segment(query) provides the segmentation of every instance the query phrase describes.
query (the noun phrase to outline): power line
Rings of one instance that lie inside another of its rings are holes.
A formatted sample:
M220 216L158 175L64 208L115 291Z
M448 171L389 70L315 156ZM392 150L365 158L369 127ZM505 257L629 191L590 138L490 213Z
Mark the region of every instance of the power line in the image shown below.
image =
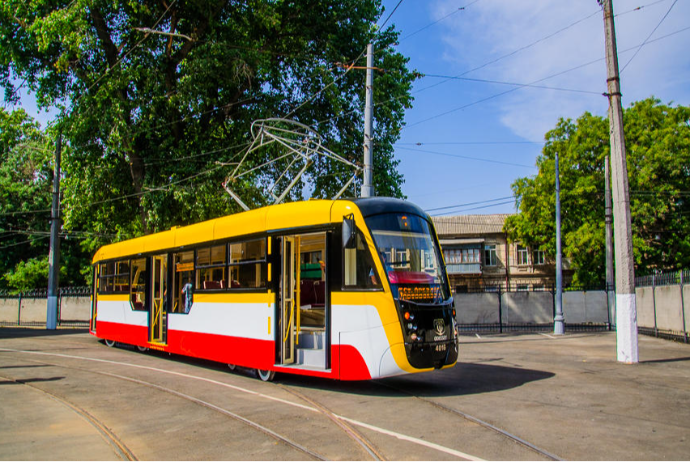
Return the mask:
M435 151L399 147L398 149L414 152L422 153L426 153L451 157L472 160L491 163L520 167L533 169L537 166L532 166L521 164L499 161L490 159L486 159L475 157L456 154L447 153Z
M487 205L475 207L463 210L460 210L463 212L482 209L494 207L511 204L514 203L514 200L510 200L508 201L502 202L494 204ZM440 216L445 214L441 213L440 213L438 214L430 215L432 216ZM456 213L459 212L458 210Z
M431 74L424 74L423 78L429 77L432 78L441 78L449 80L460 80L473 82L486 83L524 87L543 89L558 91L591 94L600 96L601 92L587 90L573 89L546 86L521 83L509 82L493 80L472 78Z
M600 58L548 76L509 90L486 97L481 99L427 118L405 126L400 130L403 130L440 117L444 116L493 99L513 92L529 85L532 85L579 69L599 62L605 60L605 58ZM646 43L652 43L669 37L685 31L690 30L690 26L689 26L676 31L649 41ZM630 48L620 51L619 54L638 48L636 47L630 47ZM432 86L424 88L427 89L432 88L430 87Z
M538 144L542 145L546 143L543 141L468 141L466 142L408 142L402 143L400 142L394 143L394 146L407 145L423 146L426 145L502 145L525 144Z
M503 201L507 199L514 199L514 196L507 196L499 198L482 201L454 205L428 209L425 210L426 212L443 210L468 206L489 203L494 202Z
M404 0L399 0L399 1L395 7L392 11L388 16L385 21L381 24L380 29L383 29L385 25L390 19L396 11L403 1Z
M458 8L450 13L437 20L432 22L421 28L405 36L398 41L401 42L434 25L440 22L461 11L463 11L468 7L476 3L481 0L475 0L463 6Z
M470 73L481 69L525 50L539 43L549 39L594 16L600 14L601 10L597 9L595 12L583 18L548 35L499 57L474 68L468 70L460 74L419 90L415 93L421 92L445 83L454 78L458 78Z
M677 0L674 1L669 8L665 15L664 15L656 26L644 41L637 49L633 55L628 61L622 68L619 73L620 74L622 73L645 45L651 37L656 31L667 17L677 2Z

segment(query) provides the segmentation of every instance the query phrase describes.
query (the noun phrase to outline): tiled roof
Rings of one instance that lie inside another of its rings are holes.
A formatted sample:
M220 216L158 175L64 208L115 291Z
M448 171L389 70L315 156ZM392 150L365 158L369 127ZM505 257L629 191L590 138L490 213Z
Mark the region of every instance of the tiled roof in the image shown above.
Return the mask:
M503 232L503 226L506 219L511 214L494 214L490 215L469 215L432 217L437 233L441 237L478 236Z

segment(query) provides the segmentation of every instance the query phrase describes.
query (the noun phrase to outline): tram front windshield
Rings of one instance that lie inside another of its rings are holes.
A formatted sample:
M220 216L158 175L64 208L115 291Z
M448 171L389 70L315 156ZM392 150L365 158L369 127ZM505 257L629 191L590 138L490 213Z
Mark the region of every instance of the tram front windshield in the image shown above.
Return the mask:
M450 296L439 248L433 236L429 223L419 216L402 214L385 214L367 218L367 223L372 233L376 247L386 272L393 294L396 299L420 303L440 303L448 300Z

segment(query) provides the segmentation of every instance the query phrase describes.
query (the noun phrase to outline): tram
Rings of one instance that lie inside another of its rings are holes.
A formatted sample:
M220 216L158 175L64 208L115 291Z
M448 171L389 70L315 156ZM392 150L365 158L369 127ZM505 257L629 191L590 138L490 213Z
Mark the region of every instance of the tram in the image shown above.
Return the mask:
M272 380L276 372L348 380L365 380L452 367L457 361L458 347L454 305L442 255L430 217L418 207L405 201L388 198L367 198L350 200L319 200L273 205L104 246L93 257L94 276L90 333L112 347L117 343L211 360L256 370L262 381Z

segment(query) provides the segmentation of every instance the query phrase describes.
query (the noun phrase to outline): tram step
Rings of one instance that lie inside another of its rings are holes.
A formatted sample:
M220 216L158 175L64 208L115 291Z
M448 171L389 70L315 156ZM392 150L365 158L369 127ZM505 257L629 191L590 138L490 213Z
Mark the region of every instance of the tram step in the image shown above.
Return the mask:
M300 348L296 350L297 356L297 364L306 366L321 367L325 367L325 357L323 349L317 349L313 348L309 349L305 348Z
M322 349L324 346L324 332L314 331L301 331L299 337L298 348L311 349Z

